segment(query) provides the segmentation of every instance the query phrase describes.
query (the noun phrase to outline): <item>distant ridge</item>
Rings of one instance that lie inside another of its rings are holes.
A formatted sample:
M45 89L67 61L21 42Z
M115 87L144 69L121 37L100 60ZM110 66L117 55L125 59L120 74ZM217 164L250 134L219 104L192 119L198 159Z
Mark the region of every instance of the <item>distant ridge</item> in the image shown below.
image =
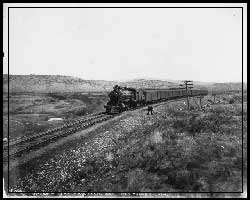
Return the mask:
M117 84L118 85L136 88L172 88L179 87L179 84L183 81L174 80L170 81L170 79L165 80L155 79L143 79L145 78L138 79L134 79L126 81L118 81L96 80L86 80L79 78L70 76L54 75L9 75L9 88L10 92L39 92L43 93L52 92L80 92L103 91L108 91L112 90L113 86ZM212 90L241 90L242 83L210 83L194 81L195 88L200 88ZM6 92L8 91L8 75L3 73L3 91ZM246 83L244 83L244 89L248 89Z

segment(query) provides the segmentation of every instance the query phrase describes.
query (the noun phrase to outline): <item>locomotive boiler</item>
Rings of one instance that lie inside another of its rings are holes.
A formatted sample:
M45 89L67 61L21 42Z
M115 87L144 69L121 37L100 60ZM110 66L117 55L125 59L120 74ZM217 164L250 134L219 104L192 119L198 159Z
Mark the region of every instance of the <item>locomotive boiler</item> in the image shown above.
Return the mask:
M106 112L109 113L119 113L132 108L135 108L137 104L136 99L136 89L133 88L121 87L117 85L115 87L114 85L113 91L110 92L108 96L109 96L110 99L108 103L104 107L106 108Z

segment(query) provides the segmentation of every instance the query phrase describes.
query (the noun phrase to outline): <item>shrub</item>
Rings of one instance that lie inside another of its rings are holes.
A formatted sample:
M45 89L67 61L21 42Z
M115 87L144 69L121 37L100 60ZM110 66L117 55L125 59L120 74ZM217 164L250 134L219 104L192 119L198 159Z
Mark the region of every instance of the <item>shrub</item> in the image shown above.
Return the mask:
M68 97L66 95L58 93L48 93L48 96L53 98L54 99L64 100Z
M64 105L58 105L53 108L56 109L64 108Z
M170 182L178 188L183 189L185 189L188 185L189 187L192 181L193 181L192 178L192 172L189 171L184 169L179 169L169 175L170 181Z
M91 104L92 103L92 99L90 99L88 95L86 95L78 93L75 93L71 95L70 94L69 98L74 99L80 100L84 102L84 103Z
M82 116L87 114L87 109L85 108L79 108L78 110L73 113L78 116Z
M56 100L52 98L51 97L48 101L49 103L53 103L57 101Z
M229 104L231 104L235 103L235 101L232 97L229 101Z
M140 192L143 187L144 187L146 178L145 176L146 176L145 172L143 172L143 170L136 168L138 169L131 170L128 174L127 182L127 186L126 191L133 192Z

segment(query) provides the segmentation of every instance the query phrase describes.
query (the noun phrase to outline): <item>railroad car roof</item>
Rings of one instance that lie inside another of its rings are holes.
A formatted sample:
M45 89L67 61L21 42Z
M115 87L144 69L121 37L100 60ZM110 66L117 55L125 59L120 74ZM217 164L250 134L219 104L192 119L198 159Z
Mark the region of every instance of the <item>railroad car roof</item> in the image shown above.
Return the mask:
M137 88L139 89L152 90L176 90L179 89L177 90L182 89L186 89L184 88L176 88L170 87L172 88ZM193 86L194 88L196 87L194 86ZM197 89L198 89L198 88L197 87Z

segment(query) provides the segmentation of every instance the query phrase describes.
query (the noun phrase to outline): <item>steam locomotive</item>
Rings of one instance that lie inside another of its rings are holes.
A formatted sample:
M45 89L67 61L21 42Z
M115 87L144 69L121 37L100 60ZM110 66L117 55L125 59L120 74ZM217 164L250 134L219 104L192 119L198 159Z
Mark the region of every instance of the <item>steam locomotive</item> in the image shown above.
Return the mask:
M106 103L108 104L104 106L106 108L106 112L110 114L120 113L127 110L135 108L138 106L146 105L158 102L172 99L176 99L184 97L187 95L187 91L182 89L174 88L176 89L160 89L144 88L138 89L125 87L121 87L117 85L116 84L113 88L113 90L108 95L110 100ZM208 94L208 90L204 90L190 89L188 95L191 96L204 96Z

